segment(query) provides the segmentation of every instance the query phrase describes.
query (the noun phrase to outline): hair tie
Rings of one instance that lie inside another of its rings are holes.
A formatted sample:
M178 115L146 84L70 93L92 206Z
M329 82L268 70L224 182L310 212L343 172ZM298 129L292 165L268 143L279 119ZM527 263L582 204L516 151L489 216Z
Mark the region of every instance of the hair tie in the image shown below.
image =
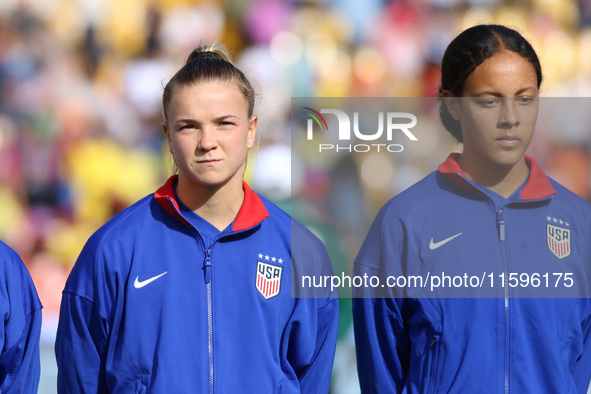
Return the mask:
M215 53L211 51L201 51L203 52L199 52L196 56L196 58L213 59L215 58Z

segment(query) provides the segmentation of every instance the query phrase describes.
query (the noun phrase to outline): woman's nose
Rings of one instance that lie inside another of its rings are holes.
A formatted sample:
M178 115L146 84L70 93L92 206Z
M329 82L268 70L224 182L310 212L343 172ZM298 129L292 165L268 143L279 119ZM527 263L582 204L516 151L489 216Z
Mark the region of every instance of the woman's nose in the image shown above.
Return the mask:
M514 99L509 97L504 97L506 98L502 98L501 112L499 120L499 127L505 129L510 129L519 126L520 122L516 103Z
M210 126L204 126L200 134L200 139L198 144L198 148L204 151L208 151L217 147L217 139L216 132L214 128Z

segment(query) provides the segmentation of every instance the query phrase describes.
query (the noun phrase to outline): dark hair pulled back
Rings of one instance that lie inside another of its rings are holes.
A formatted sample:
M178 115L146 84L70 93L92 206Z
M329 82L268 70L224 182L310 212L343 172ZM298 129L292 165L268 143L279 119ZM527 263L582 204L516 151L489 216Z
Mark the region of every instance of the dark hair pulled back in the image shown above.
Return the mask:
M205 81L234 82L245 98L247 105L247 110L249 118L253 115L256 94L250 83L243 73L232 62L231 57L227 49L221 43L214 43L213 45L201 46L193 50L183 67L169 80L164 89L162 102L164 119L167 123L167 109L169 104L176 89L180 87L193 85Z
M504 50L515 52L532 64L536 72L538 89L542 81L542 74L540 62L534 50L528 41L518 32L505 26L492 24L490 25L478 25L465 30L456 37L448 46L443 57L441 68L442 76L438 96L442 97L443 91L448 90L456 97L462 97L464 85L470 74L487 59ZM443 99L441 99L440 108L440 115L443 125L458 141L463 142L462 132L460 122L452 117Z

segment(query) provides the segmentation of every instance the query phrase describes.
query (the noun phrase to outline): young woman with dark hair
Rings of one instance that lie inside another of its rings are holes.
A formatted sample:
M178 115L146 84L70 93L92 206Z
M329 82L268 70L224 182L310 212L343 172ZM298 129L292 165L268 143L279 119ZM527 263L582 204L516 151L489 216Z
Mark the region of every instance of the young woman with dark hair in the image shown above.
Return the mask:
M507 51L519 55L532 66L535 72L536 84L538 90L542 82L542 72L539 60L533 48L518 32L501 25L481 25L467 30L454 39L449 45L442 60L441 70L442 68L441 84L439 91L439 96L471 97L464 95L472 93L463 91L468 78L479 65L499 52ZM459 142L463 142L460 122L451 115L444 101L442 100L440 114L443 125ZM478 78L474 75L473 79Z
M533 158L523 155L533 136L538 110L539 89L542 79L540 63L530 44L516 31L497 25L479 25L462 32L447 48L442 62L441 117L444 125L464 146L461 154L452 153L439 169L388 202L379 212L355 261L355 274L387 276L392 273L431 272L478 269L480 274L493 272L501 296L462 298L409 297L355 298L353 306L359 377L363 393L586 393L591 377L591 305L588 298L591 285L591 205L546 176ZM541 275L547 272L572 273L577 296L570 298L542 298L555 290L546 288L520 290L509 284L509 276L514 272ZM497 277L505 275L503 286ZM539 298L524 298L525 293ZM356 295L364 296L361 288Z

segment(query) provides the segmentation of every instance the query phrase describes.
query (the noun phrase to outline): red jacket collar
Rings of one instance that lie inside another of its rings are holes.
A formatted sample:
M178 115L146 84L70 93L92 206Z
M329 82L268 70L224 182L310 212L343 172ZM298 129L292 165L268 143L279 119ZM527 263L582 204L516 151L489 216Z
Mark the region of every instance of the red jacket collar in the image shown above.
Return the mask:
M521 200L535 200L545 198L557 193L544 173L539 167L536 162L532 157L525 155L525 159L530 169L529 177L521 192ZM481 192L473 186L467 181L463 172L457 161L460 155L459 153L451 153L446 160L439 167L439 172L449 180L455 184L468 190L475 191L480 194Z
M245 194L243 203L233 224L232 231L239 231L247 229L254 226L270 216L269 215L260 197L250 189L246 182L242 181L243 189ZM180 213L180 209L176 197L174 190L174 186L178 179L178 175L173 175L168 179L166 183L155 192L154 197L157 201L167 212L185 225L190 225Z

